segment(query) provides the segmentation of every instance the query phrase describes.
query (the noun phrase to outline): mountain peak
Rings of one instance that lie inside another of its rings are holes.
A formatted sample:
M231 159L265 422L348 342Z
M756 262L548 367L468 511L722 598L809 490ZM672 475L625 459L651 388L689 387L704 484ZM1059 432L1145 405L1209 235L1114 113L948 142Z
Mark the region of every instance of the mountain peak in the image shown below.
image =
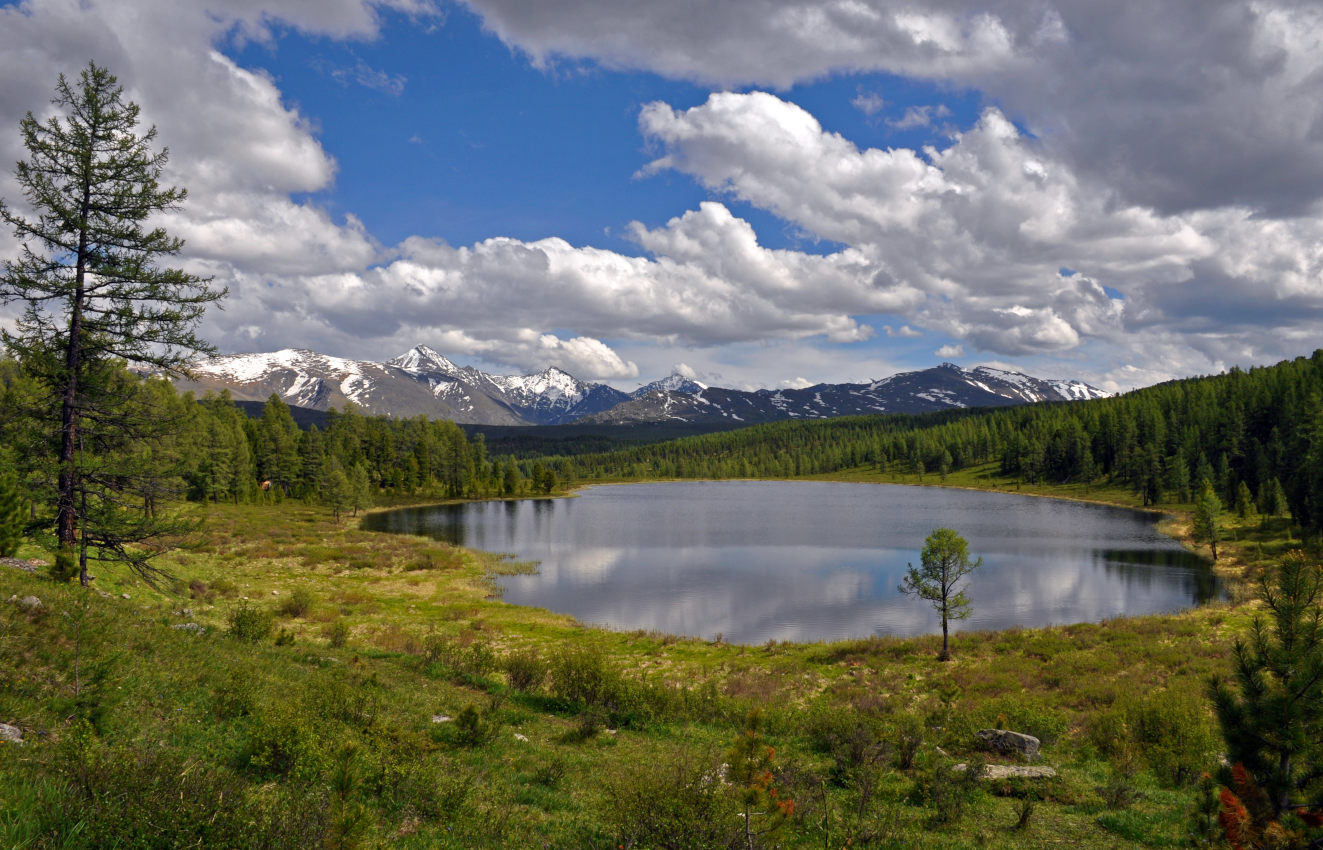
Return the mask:
M443 355L425 345L420 344L415 346L405 353L389 361L388 364L412 373L425 373L432 372L452 375L459 371L459 367Z
M708 389L707 385L694 379L677 369L665 378L641 386L630 394L636 399L654 391L683 393L693 395Z

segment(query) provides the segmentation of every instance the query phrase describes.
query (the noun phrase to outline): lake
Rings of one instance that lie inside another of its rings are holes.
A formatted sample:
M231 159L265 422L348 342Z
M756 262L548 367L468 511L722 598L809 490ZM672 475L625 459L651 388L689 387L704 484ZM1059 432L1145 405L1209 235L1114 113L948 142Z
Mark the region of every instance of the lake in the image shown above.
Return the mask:
M774 640L809 641L940 632L940 622L930 603L898 593L908 563L918 564L925 537L936 527L951 527L968 540L970 554L985 561L967 581L973 616L952 625L956 630L1043 626L1181 610L1224 596L1224 590L1206 562L1156 530L1156 516L1140 511L1042 498L932 487L792 481L674 482L589 487L572 498L473 503L396 510L370 515L363 527L378 531L427 535L451 543L539 562L538 574L501 577L504 600L574 615L581 622L625 630L648 629L752 645Z

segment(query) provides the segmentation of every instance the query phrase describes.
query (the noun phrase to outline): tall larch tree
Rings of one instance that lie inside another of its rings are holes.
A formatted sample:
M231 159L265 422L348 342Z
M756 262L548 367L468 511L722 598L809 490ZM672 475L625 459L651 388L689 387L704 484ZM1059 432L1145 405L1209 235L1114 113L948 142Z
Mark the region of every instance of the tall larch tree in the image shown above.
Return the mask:
M22 210L0 203L0 214L21 243L18 258L4 263L0 294L5 302L20 302L26 306L12 333L4 332L4 343L55 402L47 412L56 435L55 525L61 551L80 554L80 580L86 585L88 548L127 560L147 576L133 554L132 540L154 537L161 529L143 524L135 530L117 521L115 532L102 536L91 520L116 513L116 489L132 482L101 474L101 485L91 489L87 472L101 443L142 440L160 432L160 419L132 405L143 396L116 375L122 362L171 376L182 374L195 354L212 350L193 330L207 306L224 295L206 279L161 264L181 251L182 241L147 223L152 217L177 208L185 198L184 189L160 185L168 151L154 149L155 128L138 132L139 107L123 98L123 89L108 70L90 62L73 85L61 74L53 101L56 113L43 122L28 113L19 126L29 158L17 164L15 177L26 202Z

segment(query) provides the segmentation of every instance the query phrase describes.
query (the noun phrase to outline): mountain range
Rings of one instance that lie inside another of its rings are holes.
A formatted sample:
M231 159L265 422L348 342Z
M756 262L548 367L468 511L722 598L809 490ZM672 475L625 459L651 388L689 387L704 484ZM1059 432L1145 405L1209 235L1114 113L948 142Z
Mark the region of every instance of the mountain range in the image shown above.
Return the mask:
M711 387L676 373L627 393L604 384L585 382L554 366L522 377L494 375L457 364L422 344L385 363L345 359L296 348L267 353L217 355L192 364L192 378L175 381L178 388L198 393L227 390L235 401L264 401L274 393L293 406L321 410L353 403L364 413L403 417L424 416L480 425L632 424L668 421L733 424L878 413L919 413L956 407L981 407L1105 397L1107 393L1078 380L1046 380L1011 371L979 366L968 370L950 363L860 384L821 384L805 388L749 391Z

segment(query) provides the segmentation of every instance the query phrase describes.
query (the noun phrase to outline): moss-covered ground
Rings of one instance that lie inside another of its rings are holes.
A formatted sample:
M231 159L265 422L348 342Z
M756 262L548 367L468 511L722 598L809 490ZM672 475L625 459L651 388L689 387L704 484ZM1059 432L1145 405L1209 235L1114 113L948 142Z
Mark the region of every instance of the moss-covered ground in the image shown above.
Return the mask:
M20 728L24 744L0 744L0 847L748 847L747 821L756 847L1182 847L1197 822L1200 774L1216 767L1220 746L1204 690L1253 614L1243 583L1231 602L1177 614L1051 628L954 635L952 662L937 661L938 637L743 647L664 634L587 629L564 615L505 604L493 596L492 574L528 566L419 538L371 533L313 506L286 504L206 507L206 524L190 547L162 556L174 582L155 591L110 565L100 568L92 591L0 566L0 721ZM1015 760L978 750L975 730L994 726L1036 734L1057 779L984 784L963 781L951 764ZM1221 570L1239 582L1293 545L1285 520L1234 519ZM734 781L732 743L750 734L775 752L752 790ZM1102 488L1023 488L1019 491L1133 505L1131 494ZM976 469L949 476L947 485L1017 489ZM918 484L861 470L832 478ZM1187 522L1177 505L1168 526L1179 537ZM762 711L756 734L745 727L753 708ZM19 555L46 560L50 554L28 547Z

